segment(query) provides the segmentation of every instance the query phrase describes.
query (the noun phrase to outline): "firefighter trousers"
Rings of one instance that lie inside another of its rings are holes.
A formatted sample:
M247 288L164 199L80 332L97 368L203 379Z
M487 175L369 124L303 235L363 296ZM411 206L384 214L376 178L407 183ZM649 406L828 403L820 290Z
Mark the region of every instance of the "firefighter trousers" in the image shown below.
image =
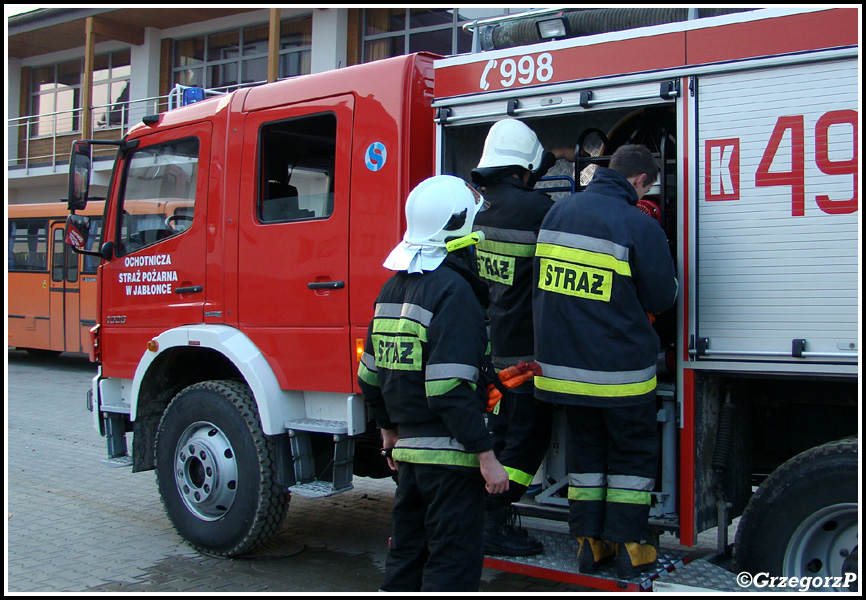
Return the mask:
M491 428L494 434L496 455L509 474L509 488L507 492L491 497L488 506L503 504L509 504L518 500L525 494L545 456L550 442L553 405L536 399L530 386L529 392L509 390L503 394L498 415L491 415Z
M392 592L444 591L459 592L477 592L479 588L484 556L483 512L485 495L484 482L477 470L468 475L465 468L400 462L398 466L399 480L392 513L393 529L381 590Z
M569 474L569 525L572 536L583 536L615 542L637 542L647 539L651 492L655 484L660 450L655 400L636 406L603 408L566 405L565 410L568 424L567 467Z

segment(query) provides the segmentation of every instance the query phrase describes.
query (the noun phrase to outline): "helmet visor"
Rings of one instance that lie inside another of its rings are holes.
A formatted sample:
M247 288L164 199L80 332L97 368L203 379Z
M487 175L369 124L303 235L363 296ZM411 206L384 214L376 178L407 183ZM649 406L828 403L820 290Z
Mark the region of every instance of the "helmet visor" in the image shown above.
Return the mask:
M474 188L468 183L464 183L467 187L472 193L475 199L476 213L486 210L490 207L490 203Z

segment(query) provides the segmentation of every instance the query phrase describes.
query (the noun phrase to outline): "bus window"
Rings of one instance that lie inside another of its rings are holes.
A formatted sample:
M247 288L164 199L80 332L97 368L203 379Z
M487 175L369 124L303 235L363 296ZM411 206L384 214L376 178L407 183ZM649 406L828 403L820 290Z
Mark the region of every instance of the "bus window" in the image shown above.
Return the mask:
M193 219L199 148L198 138L186 138L143 148L132 153L128 161L125 177L123 198L120 207L121 211L119 255L122 256L185 231ZM187 211L182 214L166 210L168 205L175 206L180 201Z
M66 281L72 283L78 282L78 254L64 243L65 234L64 229L56 229L54 232L54 238L52 264L52 281L57 282Z
M101 244L102 222L102 218L91 218L89 233L84 249L87 251L98 251ZM99 256L82 255L82 273L86 273L91 274L96 272L101 260Z
M47 219L35 219L9 219L8 251L8 271L47 271L47 245L48 240L47 227Z
M64 258L66 255L66 247L64 241L64 233L63 229L56 229L54 232L54 238L51 275L52 282L62 282L64 279L64 268L65 270Z

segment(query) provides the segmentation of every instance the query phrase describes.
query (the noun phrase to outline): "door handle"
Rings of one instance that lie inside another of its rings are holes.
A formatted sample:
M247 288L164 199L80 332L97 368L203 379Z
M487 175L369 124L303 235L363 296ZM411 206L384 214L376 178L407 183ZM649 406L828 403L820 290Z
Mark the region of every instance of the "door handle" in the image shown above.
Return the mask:
M199 285L194 285L196 286L180 287L175 289L174 292L178 294L193 293L198 293L203 291L203 286Z
M308 288L312 290L325 289L341 289L345 287L345 281L324 281L318 282L308 282Z

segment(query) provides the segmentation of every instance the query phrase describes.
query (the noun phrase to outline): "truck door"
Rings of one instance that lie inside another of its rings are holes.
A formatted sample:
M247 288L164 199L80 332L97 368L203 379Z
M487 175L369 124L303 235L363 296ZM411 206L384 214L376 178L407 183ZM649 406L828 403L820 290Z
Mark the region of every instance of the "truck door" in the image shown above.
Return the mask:
M102 350L113 359L106 367L106 375L131 378L149 340L163 331L186 324L202 323L203 317L206 239L206 215L211 129L210 123L199 123L184 127L161 130L140 139L140 145L128 153L119 167L119 181L116 185L116 205L111 207L112 219L106 226L105 239L114 242L114 258L106 262L103 269L102 302ZM183 211L169 208L184 206Z
M698 130L700 169L698 174L697 321L691 330L698 344L699 358L854 363L858 358L858 127L859 123L857 60L837 60L706 76L698 78ZM816 98L800 92L809 89L822 91Z
M238 325L266 355L283 388L316 391L351 391L352 372L348 307L348 255L350 160L352 145L353 98L347 95L254 112L247 116L244 139L239 221L238 276Z

